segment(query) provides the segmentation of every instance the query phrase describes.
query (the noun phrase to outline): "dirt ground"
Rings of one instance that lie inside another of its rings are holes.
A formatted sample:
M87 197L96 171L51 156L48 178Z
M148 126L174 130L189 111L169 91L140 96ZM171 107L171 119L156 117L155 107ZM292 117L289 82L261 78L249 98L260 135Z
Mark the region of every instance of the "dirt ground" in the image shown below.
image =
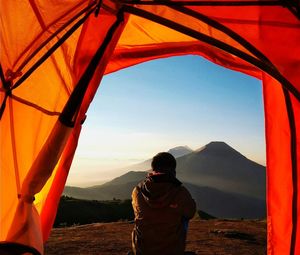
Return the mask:
M231 220L192 220L190 224L188 233L186 250L194 252L199 255L262 255L266 254L266 221L248 220L239 221ZM78 226L62 228L57 228L52 230L51 235L46 245L45 250L45 255L73 255L77 254L92 255L115 255L126 254L130 250L131 242L131 232L133 227L133 223L127 222L118 222L116 223L100 223Z

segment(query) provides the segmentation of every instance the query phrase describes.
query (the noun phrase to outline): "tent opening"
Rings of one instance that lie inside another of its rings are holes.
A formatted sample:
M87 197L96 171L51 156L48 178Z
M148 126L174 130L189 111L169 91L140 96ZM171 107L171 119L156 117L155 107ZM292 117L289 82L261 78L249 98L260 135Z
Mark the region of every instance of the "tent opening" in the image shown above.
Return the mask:
M259 81L254 78L212 64L198 56L185 56L152 61L112 74L105 76L87 116L67 184L71 186L87 187L101 184L128 172L141 170L145 171L150 169L149 165L139 165L143 161L151 158L156 152L169 150L178 146L189 146L195 152L203 146L215 141L225 142L250 159L265 166L265 146L262 89ZM252 196L252 194L261 192L256 198L265 199L265 174L263 169L260 177L260 191L247 191L244 195ZM102 199L123 198L130 198L130 193L126 197L122 197L113 194ZM237 193L244 188L237 188L233 186L230 192ZM257 186L254 181L250 186ZM206 186L202 180L201 186ZM220 150L227 150L221 146ZM72 196L70 192L65 195Z
M239 1L138 1L105 1L67 1L52 3L31 1L16 5L14 1L2 2L1 7L6 15L1 15L1 42L2 46L0 72L1 84L0 91L1 147L0 240L6 243L14 242L32 247L43 254L43 241L47 240L57 203L63 189L76 147L85 114L103 75L133 65L153 59L179 55L195 54L200 55L216 63L257 77L263 81L264 108L266 128L268 193L268 254L296 254L300 248L298 212L300 207L298 192L299 187L299 120L300 112L299 71L299 1L267 1L263 0ZM28 227L23 229L23 219Z

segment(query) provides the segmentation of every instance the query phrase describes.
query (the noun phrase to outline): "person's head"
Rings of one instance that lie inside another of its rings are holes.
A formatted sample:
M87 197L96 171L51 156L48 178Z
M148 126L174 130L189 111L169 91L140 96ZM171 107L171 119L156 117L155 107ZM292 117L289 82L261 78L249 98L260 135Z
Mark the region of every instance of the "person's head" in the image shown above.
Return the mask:
M176 160L173 155L167 152L161 152L159 153L153 157L151 165L153 171L163 173L167 173L171 174L176 175L176 170L175 172L176 166Z

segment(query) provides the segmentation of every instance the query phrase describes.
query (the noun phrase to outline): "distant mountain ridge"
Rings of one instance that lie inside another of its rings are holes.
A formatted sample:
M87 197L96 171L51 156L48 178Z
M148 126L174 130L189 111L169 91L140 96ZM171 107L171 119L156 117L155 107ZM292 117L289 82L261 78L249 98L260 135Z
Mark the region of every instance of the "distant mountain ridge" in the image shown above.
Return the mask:
M181 157L193 152L193 150L187 146L179 146L175 147L167 151L170 153L176 158Z
M191 151L185 147L176 147L175 151L186 151L184 155L177 157L177 176L190 191L197 203L198 208L214 216L224 218L261 218L265 216L265 168L262 166L248 159L230 146L223 142L211 142L197 151ZM125 174L118 177L104 184L87 188L66 187L63 194L83 199L106 200L110 200L114 198L121 199L127 199L131 197L132 189L142 180L146 177L148 171L130 171Z
M177 175L180 180L201 186L206 186L216 188L226 192L238 193L244 195L261 199L265 199L266 174L265 167L255 162L248 159L240 153L225 143L223 142L212 142L194 152L177 159Z
M151 158L140 163L125 167L118 169L125 172L134 171L146 171L151 169L151 164L152 158ZM167 151L170 153L176 158L186 155L192 152L193 152L193 150L187 146L177 146Z

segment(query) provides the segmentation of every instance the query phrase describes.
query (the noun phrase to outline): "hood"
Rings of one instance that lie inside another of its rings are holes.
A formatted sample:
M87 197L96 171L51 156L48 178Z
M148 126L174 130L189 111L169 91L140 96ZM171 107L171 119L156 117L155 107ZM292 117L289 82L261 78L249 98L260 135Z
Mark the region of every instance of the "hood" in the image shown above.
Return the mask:
M147 177L139 186L140 186L143 197L150 207L155 208L161 208L169 206L182 183L173 175L169 175L164 173L160 173L152 172Z

